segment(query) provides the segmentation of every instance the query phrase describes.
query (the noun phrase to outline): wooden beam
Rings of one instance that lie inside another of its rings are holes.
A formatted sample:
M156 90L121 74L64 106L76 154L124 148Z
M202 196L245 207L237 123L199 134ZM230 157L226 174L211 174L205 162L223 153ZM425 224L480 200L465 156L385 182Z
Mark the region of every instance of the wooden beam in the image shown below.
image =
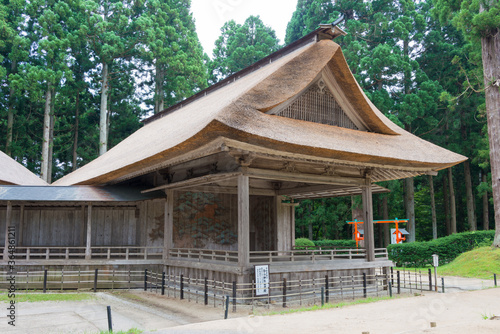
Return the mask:
M3 259L4 261L8 261L8 255L9 235L9 226L11 225L12 217L12 202L8 200L7 205L6 215L5 226L5 239L4 246Z
M173 246L173 225L174 203L174 190L169 189L165 191L167 197L165 202L164 225L164 245L163 256L164 260L168 260L170 250Z
M370 262L375 260L374 230L373 219L373 210L372 193L370 181L371 180L367 179L367 185L362 187L363 216L364 222L363 226L364 228L364 240L366 252L366 260Z
M181 188L184 190L189 190L195 192L215 193L226 194L237 194L237 187L210 186L195 186L191 187ZM273 196L275 196L275 191L270 189L250 188L250 195Z
M293 188L281 189L277 191L278 196L279 195L293 195L305 193L316 192L321 192L335 190L341 189L342 187L335 186L329 185L311 185L313 186L308 185L308 186L297 187Z
M181 189L183 188L197 186L224 180L237 176L242 173L238 172L231 172L228 173L211 174L190 179L186 180L163 185L142 191L141 193L146 193L159 190L170 189Z
M284 181L299 182L313 183L317 184L338 185L364 185L364 179L362 178L331 176L313 174L297 173L285 172L273 170L268 170L253 168L241 168L242 172L246 175L256 178L276 180Z
M248 266L249 262L250 240L250 220L249 193L249 177L245 175L238 175L238 264L240 267L244 267Z
M86 242L85 259L90 261L91 257L91 235L92 215L92 204L90 203L88 204L87 215L87 232Z

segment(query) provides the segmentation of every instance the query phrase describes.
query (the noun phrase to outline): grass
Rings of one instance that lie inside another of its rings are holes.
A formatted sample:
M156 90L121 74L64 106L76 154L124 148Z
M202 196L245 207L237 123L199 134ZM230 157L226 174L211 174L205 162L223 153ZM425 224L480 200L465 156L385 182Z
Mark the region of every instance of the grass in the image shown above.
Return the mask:
M474 250L463 253L450 263L437 267L437 273L442 276L453 276L484 279L492 279L495 272L500 281L500 248L494 248L487 246L473 249ZM426 266L428 267L416 268L408 268L394 267L394 271L399 270L416 271L420 270L423 272L431 268L433 273L433 266Z
M456 276L476 278L487 279L491 279L495 272L500 280L500 249L488 246L486 247L481 247L462 254L449 264L445 265L437 269L440 275Z
M99 334L139 334L145 331L135 328L131 328L131 329L124 331L111 331L113 332L107 331L100 331Z
M54 301L80 301L93 299L94 297L92 294L86 293L33 293L16 293L15 298L16 302L31 302ZM0 302L10 302L10 298L8 298L8 294L2 294L0 297Z
M324 306L316 305L308 307L304 307L297 309L290 309L279 311L273 311L265 313L259 314L257 315L269 315L286 314L302 312L321 310L325 309L340 308L352 305L355 305L376 302L382 300L387 300L392 298L385 296L383 297L369 297L365 299L360 299L348 302L342 302L333 304L331 303L325 303Z

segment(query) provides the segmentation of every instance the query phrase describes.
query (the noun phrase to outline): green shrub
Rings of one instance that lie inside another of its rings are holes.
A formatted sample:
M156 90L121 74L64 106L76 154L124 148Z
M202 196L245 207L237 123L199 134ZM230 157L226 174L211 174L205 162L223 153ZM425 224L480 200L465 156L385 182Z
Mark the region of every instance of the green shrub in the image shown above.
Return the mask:
M495 231L475 231L473 232L466 232L458 233L445 237L430 241L422 242L417 242L398 244L392 244L387 247L389 259L395 262L397 266L418 267L423 267L427 265L432 265L432 254L439 254L439 265L448 263L452 261L463 252L466 252L486 243L494 238Z
M314 241L314 245L323 249L335 249L333 248L341 249L345 249L356 248L356 244L355 240L331 240L325 239L327 240L318 240Z
M315 245L314 242L306 238L299 238L295 240L295 248L298 249L306 249L306 247L311 247L312 249Z

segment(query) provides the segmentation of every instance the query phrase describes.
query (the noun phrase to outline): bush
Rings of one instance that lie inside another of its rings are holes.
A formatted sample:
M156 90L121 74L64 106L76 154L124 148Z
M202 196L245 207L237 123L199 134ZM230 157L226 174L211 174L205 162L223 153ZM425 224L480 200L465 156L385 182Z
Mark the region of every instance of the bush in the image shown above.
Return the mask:
M311 247L311 248L315 246L314 242L306 238L299 238L295 240L295 248L298 249L306 249L306 247Z
M315 246L320 247L323 249L332 249L336 248L341 249L345 249L356 248L356 244L355 240L331 240L325 239L327 240L318 240L314 241Z
M445 237L430 241L422 242L417 242L398 244L392 244L387 247L389 259L395 262L397 266L418 267L423 267L427 265L432 265L432 254L439 254L439 265L448 263L452 261L462 253L469 251L494 239L495 231L475 231L473 232L466 232L458 233Z

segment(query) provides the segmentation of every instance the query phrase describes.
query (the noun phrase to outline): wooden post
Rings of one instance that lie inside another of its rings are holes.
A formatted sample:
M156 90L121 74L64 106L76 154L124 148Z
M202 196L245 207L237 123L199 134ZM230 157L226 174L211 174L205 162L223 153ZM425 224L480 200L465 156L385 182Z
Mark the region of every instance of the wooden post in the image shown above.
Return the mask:
M249 225L250 221L249 216L249 177L246 175L238 175L238 264L240 267L244 267L248 266L249 262L249 247L250 243L249 232Z
M364 186L362 186L363 217L364 224L364 240L366 252L366 261L375 261L374 233L373 220L372 191L371 182L369 178L365 181L368 183Z
M22 246L23 245L24 221L24 205L21 205L20 210L19 224L18 239L18 246Z
M163 257L166 261L169 257L169 252L173 245L173 222L174 200L174 191L169 188L166 192L167 198L165 203L164 222L164 246Z
M86 240L85 259L90 261L91 257L91 237L92 209L92 205L93 204L89 203L87 211L87 235Z
M6 215L5 226L5 238L3 256L3 260L6 261L8 260L8 256L9 236L9 226L11 225L12 215L12 202L8 200L7 205Z

